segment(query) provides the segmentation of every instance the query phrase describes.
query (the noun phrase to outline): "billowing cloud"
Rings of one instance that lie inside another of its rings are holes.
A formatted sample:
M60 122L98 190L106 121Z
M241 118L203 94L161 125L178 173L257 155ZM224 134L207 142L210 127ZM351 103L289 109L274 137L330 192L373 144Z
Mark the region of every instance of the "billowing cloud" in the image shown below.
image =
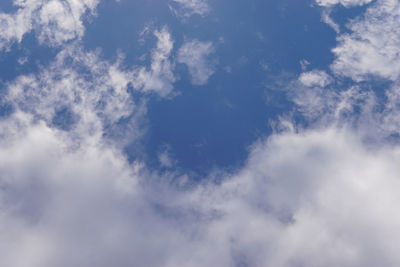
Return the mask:
M336 54L336 59L332 65L332 69L336 74L350 77L356 81L361 81L366 79L372 75L381 77L392 80L398 79L400 74L400 36L400 21L397 19L400 14L400 2L392 0L381 0L370 6L364 15L350 22L348 26L351 31L351 34L344 34L338 37L339 45L332 50Z
M187 18L191 16L196 14L202 16L203 16L210 12L210 7L207 0L172 0L172 1L169 7L171 11L177 16L181 18Z
M399 244L389 235L397 231L397 218L393 218L393 203L400 201L397 195L398 179L398 149L370 150L361 143L359 137L345 131L329 130L314 130L296 134L287 134L273 137L267 142L256 146L250 157L248 165L240 174L226 185L225 194L217 193L226 197L225 207L229 207L225 223L220 223L221 229L233 232L232 237L236 242L237 250L247 262L249 266L373 266L377 265L394 266L400 261L394 250Z
M363 144L358 136L347 130L330 129L278 134L254 145L246 166L234 175L223 175L223 183L214 184L211 176L208 184L190 186L186 183L171 184L172 179L180 178L173 174L158 177L147 172L141 163L128 164L120 153L102 142L86 144L74 149L57 129L51 128L23 113L17 113L6 121L2 121L0 127L2 134L0 156L1 183L0 246L5 255L0 260L1 265L18 267L77 266L129 266L136 264L147 266L233 266L237 265L264 266L397 266L400 262L397 251L399 219L395 214L400 200L398 192L399 152L397 148L370 149ZM11 127L16 130L14 135L4 135Z
M211 42L202 42L196 39L193 40L186 41L179 50L177 59L179 63L186 64L190 73L193 86L194 85L202 85L208 82L209 77L215 72L214 68L215 62L207 58L216 50Z
M14 5L18 8L14 14L0 13L0 49L6 48L14 42L21 42L25 34L34 31L40 43L52 46L56 46L71 40L83 37L85 29L83 23L84 15L89 12L92 13L94 12L99 0L81 0L83 1L69 0L64 1L58 0L15 0Z

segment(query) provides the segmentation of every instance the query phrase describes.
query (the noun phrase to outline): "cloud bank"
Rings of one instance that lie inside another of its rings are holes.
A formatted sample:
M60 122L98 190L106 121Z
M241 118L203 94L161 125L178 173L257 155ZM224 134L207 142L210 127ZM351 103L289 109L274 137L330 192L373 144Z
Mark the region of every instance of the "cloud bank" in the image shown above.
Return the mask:
M171 183L173 174L157 177L146 171L140 163L128 164L121 154L102 142L86 144L74 149L71 145L56 129L50 128L43 123L34 123L29 115L18 113L1 124L1 207L0 222L1 248L5 256L0 259L1 265L24 266L128 266L135 264L142 266L238 266L289 266L300 264L310 266L396 266L400 261L397 252L398 217L394 216L399 200L398 192L399 152L397 148L368 149L352 131L331 129L279 134L254 145L246 166L236 174L225 176L221 185L214 184L211 176L209 184L193 186L181 179L181 184ZM11 124L18 128L17 135L5 135Z

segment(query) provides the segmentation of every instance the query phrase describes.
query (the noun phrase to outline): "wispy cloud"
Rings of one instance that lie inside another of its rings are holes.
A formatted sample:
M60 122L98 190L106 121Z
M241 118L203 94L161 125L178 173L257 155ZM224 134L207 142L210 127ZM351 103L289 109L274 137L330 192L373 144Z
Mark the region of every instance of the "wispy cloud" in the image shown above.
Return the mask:
M331 6L335 5L340 4L346 7L357 6L367 4L373 1L374 0L316 0L316 3L321 6Z
M177 16L181 18L187 18L191 16L196 14L202 16L203 16L210 12L210 7L207 0L172 0L172 1L169 7L172 12Z
M188 68L189 72L191 76L192 84L197 85L203 85L207 83L210 76L214 75L215 69L215 61L209 59L208 57L215 52L215 48L211 42L202 42L196 39L192 40L186 41L179 50L177 60L180 63L186 64Z
M60 45L68 41L82 37L85 30L83 23L84 15L88 12L94 13L99 1L100 0L85 0L81 1L69 0L64 1L56 0L39 0L35 1L23 0L18 0L13 2L17 9L14 14L0 13L0 49L6 48L14 42L21 42L25 34L34 31L40 43L52 46Z
M159 30L155 30L154 34L157 39L157 47L152 51L150 68L142 67L138 68L135 72L134 86L139 89L146 92L154 91L163 96L167 96L173 89L173 83L177 80L173 72L175 66L170 57L173 49L174 43L168 28L165 26Z
M332 19L330 14L331 10L327 9L326 9L322 11L322 21L328 25L338 34L340 33L340 26Z
M76 44L65 47L57 56L56 60L50 64L49 68L44 68L41 73L21 76L7 85L8 94L5 99L13 104L16 109L31 114L36 118L44 121L48 124L52 124L59 111L67 113L76 119L70 121L65 121L74 132L79 136L102 135L103 126L117 123L122 117L128 117L135 108L132 100L127 90L128 84L134 80L132 71L124 70L118 61L113 64L100 60L96 53L86 52Z

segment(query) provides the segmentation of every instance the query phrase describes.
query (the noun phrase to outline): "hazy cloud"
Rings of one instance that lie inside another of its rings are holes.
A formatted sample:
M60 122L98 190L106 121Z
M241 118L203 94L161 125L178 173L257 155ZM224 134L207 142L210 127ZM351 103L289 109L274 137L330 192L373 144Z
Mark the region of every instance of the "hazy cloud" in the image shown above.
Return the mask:
M207 0L172 0L172 1L169 7L171 11L177 16L181 18L187 18L191 16L196 14L202 16L203 16L210 12L210 7Z
M340 4L346 7L357 6L363 5L372 2L372 0L316 0L317 4L321 6L332 6L338 4Z
M202 42L196 39L187 41L186 41L179 50L177 59L179 63L186 64L190 73L193 86L194 85L203 85L207 83L210 76L214 74L215 70L215 62L209 59L208 57L215 52L215 48L211 42Z

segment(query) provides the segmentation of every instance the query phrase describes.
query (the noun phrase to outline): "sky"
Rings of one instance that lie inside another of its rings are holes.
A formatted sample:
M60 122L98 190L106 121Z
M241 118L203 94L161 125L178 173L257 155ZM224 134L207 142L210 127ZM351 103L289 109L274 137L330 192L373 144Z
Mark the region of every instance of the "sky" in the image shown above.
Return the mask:
M400 219L397 208L400 203L400 2L395 0L40 0L8 0L0 2L0 266L21 267L177 267L261 267L400 266Z

